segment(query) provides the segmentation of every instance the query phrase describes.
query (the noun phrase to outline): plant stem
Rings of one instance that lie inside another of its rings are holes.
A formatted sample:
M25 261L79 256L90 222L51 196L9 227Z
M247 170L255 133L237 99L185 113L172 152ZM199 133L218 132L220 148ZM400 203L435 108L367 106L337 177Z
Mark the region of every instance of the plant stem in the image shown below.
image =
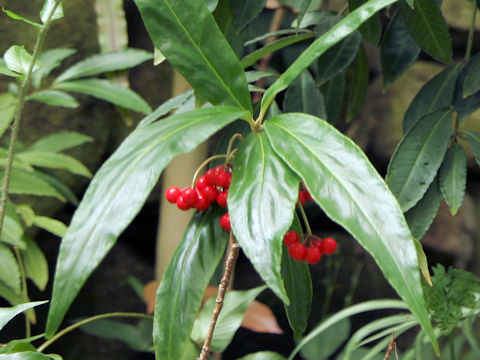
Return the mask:
M5 214L6 204L11 175L16 142L18 138L19 129L27 92L29 87L34 66L39 54L47 32L51 24L53 15L61 0L55 0L55 3L47 17L44 24L38 34L35 45L31 61L24 79L20 87L18 95L18 102L15 111L14 119L11 132L7 156L7 161L1 187L0 204L0 237L2 232Z
M194 174L192 181L192 187L194 187L195 186L195 182L197 178L200 171L211 162L216 159L224 158L228 158L226 154L220 154L218 155L214 155L205 160L197 169Z
M472 1L473 6L473 10L471 22L469 30L467 45L465 56L465 62L469 61L471 57L471 53L473 45L473 41L475 30L475 26L477 10L477 5L476 1Z
M29 301L27 284L25 267L24 264L21 253L17 246L14 246L13 249L18 262L21 276L22 290L24 299L24 303ZM30 321L28 317L27 313L25 313L25 322L26 336L27 338L31 336L31 330Z
M153 316L139 313L115 312L113 313L108 313L94 316L83 320L71 325L59 332L49 340L45 341L42 345L38 347L37 351L41 352L43 351L54 342L63 336L72 331L88 323L105 318L120 317L141 318L153 320Z
M384 358L384 360L388 360L389 359L392 352L396 347L395 338L395 332L393 332L391 338L391 340L387 349L387 352Z
M207 360L210 350L210 345L213 337L213 333L216 325L217 320L223 306L223 303L226 291L228 288L233 274L233 270L239 253L240 247L234 236L232 232L230 232L230 241L231 247L229 255L227 259L224 274L220 283L216 300L216 306L213 312L211 322L200 354L197 360Z
M307 235L309 238L312 234L311 228L309 224L308 219L307 217L304 209L303 206L299 200L298 203L298 207L300 210L303 221L307 231Z
M227 158L226 162L229 163L230 160L232 156L231 157L232 149L233 145L236 139L238 139L241 141L245 140L244 139L243 135L239 133L236 133L230 138L227 150Z

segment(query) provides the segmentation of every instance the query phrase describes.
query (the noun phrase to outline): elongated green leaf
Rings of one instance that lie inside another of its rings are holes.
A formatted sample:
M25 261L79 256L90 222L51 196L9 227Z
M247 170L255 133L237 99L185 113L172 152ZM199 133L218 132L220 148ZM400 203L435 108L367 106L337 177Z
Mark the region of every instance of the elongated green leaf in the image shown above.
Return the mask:
M470 147L475 157L476 162L480 167L480 132L474 131L466 131L465 133L469 142Z
M463 200L465 194L467 170L467 162L465 150L459 143L454 143L448 150L439 172L439 176L440 188L444 198L448 205L451 213L454 216L457 212Z
M22 339L11 340L2 347L0 349L0 354L9 354L24 351L35 351L36 349L31 343L32 341L37 340L44 337L42 336L45 334L40 334L38 335Z
M429 285L430 286L432 286L432 282L431 277L429 270L428 261L422 245L420 241L418 239L414 238L414 242L417 252L417 254L420 270L425 279Z
M98 41L101 53L118 50L122 50L128 48L128 41L127 22L122 0L96 0L94 3L97 23Z
M362 46L359 51L353 68L354 72L351 80L351 84L349 88L349 94L347 110L347 121L351 121L360 111L362 107L367 94L369 79L369 67L368 62L365 51Z
M210 278L213 274L224 253L227 242L227 234L218 225L222 211L217 208L212 208L206 212L197 212L186 231L183 239L176 250L163 278L157 293L154 326L154 338L155 350L157 359L173 360L180 359L185 346L189 339L196 316Z
M346 79L345 78L345 74L346 73L342 72L334 78L329 81L321 87L321 90L323 95L326 108L328 122L332 124L336 124L340 117L342 109L342 104L344 96Z
M36 71L32 75L32 81L35 88L39 87L42 79L49 75L51 71L61 65L62 61L66 58L76 53L76 49L60 48L54 48L41 53L39 56L39 62L41 63L41 67Z
M285 112L303 112L325 119L326 117L326 113L323 96L316 84L314 79L310 74L308 69L301 74L299 78L294 81L287 91L285 97L283 107Z
M1 74L12 77L21 77L21 75L17 73L10 70L9 69L4 59L2 59L4 58L0 59L0 74Z
M0 280L14 292L14 293L19 294L21 293L21 283L19 266L15 257L13 253L7 245L0 243Z
M162 116L167 114L171 111L177 109L183 105L194 96L192 89L186 92L175 97L171 98L158 107L156 110L141 120L138 126L144 126L154 122Z
M35 225L59 237L63 237L65 234L67 230L67 226L62 222L58 220L51 218L43 216L35 216L33 219L33 225Z
M365 38L368 41L374 45L377 45L380 39L382 32L382 27L378 13L373 16L358 28L362 34ZM366 2L368 0L349 0L349 6L350 10L354 10Z
M26 151L18 153L16 156L23 161L28 163L33 166L44 167L49 168L60 169L64 169L74 174L81 175L87 177L91 177L92 174L90 173L89 169L78 160L68 155L60 153L50 152L36 150L34 151Z
M442 199L442 193L441 193L437 176L431 184L422 199L412 208L405 213L405 216L413 237L417 239L422 239L436 215Z
M424 51L434 58L442 62L449 64L453 61L451 59L453 53L451 41L447 24L439 8L434 0L413 0L414 5L413 9L403 1L399 1L400 10L404 18L408 30L411 35Z
M55 0L45 0L44 6L40 12L40 17L42 21L42 24L46 22L49 16L50 16L51 21L52 21L63 18L64 14L63 13L63 5L61 1L59 3L57 7L56 2Z
M480 56L478 55L473 57L470 61L471 63L468 69L465 79L463 83L463 96L466 97L480 91L480 83L479 79L480 75Z
M310 32L282 38L270 43L259 49L245 56L241 61L243 68L246 68L254 64L266 55L272 53L276 51L284 48L288 46L310 38L314 37L314 33Z
M19 20L24 22L37 28L41 28L42 26L42 25L36 22L30 20L12 11L6 9L2 7L2 10L6 15L15 20Z
M260 293L267 287L263 286L246 291L231 291L226 293L223 306L215 327L211 344L211 350L214 352L223 352L230 343L232 339L242 322L247 308ZM198 343L203 343L207 334L210 325L213 312L216 306L216 298L212 297L204 304L198 318L195 322L192 332L192 340Z
M12 319L19 314L29 309L48 302L49 301L38 301L36 302L31 302L23 304L8 308L0 308L0 330Z
M463 121L480 107L480 91L475 91L477 78L475 78L476 68L480 60L480 54L477 54L464 66L457 78L457 81L453 104L456 112L457 112L460 121Z
M3 57L8 69L14 72L24 75L26 74L29 68L32 57L27 51L24 46L13 45L6 51ZM39 68L38 62L36 62L33 68L33 72Z
M290 304L284 286L280 269L283 237L292 222L295 206L298 196L299 181L297 177L273 151L269 143L265 133L251 133L241 145L238 150L235 160L232 180L228 198L228 206L233 231L242 249L264 281L284 303Z
M50 360L52 359L48 356L38 352L28 351L24 351L26 352L19 352L11 354L0 354L0 360Z
M278 353L269 351L260 351L262 352L258 352L247 355L237 360L286 360L286 358L282 355Z
M48 183L39 177L35 176L35 172L30 171L26 171L22 169L18 168L13 168L12 173L9 189L9 192L13 194L25 194L41 196L50 196L55 197L61 201L65 201L65 198L53 187ZM0 169L0 176L4 177L4 171Z
M45 103L46 104L56 106L60 106L68 108L75 108L79 106L78 102L75 98L68 94L64 92L56 90L45 90L29 95L26 99Z
M65 81L98 74L131 68L144 62L153 59L153 54L144 50L131 48L129 49L109 52L109 53L93 55L77 63L69 68L55 79L56 83Z
M134 0L139 9L148 32L154 44L166 57L169 61L185 78L200 95L214 105L222 104L239 106L244 109L252 112L251 102L244 73L238 59L218 27L213 17L204 1L172 0Z
M456 79L460 71L460 64L456 64L446 68L424 85L415 97L406 112L403 121L403 129L405 134L417 123L419 119L428 114L447 107L452 103L454 95Z
M58 83L54 84L54 88L58 90L63 90L81 93L102 99L116 105L146 114L150 113L152 111L149 105L136 93L130 89L103 79L84 79Z
M24 231L19 216L16 214L14 206L12 202L8 201L1 236L1 240L6 243L19 247L21 249L25 249L26 245L23 239Z
M62 199L66 200L76 206L79 201L77 197L67 186L56 177L52 175L42 171L35 169L35 177L39 178L45 182L50 186L60 195Z
M309 317L312 299L312 282L309 269L307 263L298 261L293 259L289 256L287 248L283 245L281 270L287 295L290 300L290 305L284 305L288 321L294 333L294 337L298 340L305 331ZM290 229L302 234L302 228L298 218L295 214L293 223Z
M300 351L303 358L307 360L326 360L330 359L332 355L348 337L350 332L350 322L347 318L342 320L334 324L324 332L316 336L302 347Z
M230 0L220 0L214 12L212 13L220 30L226 38L228 42L234 51L237 57L241 57L244 46L244 42L247 32L245 31L239 34L237 34L234 24L234 20L231 8Z
M238 34L253 20L258 16L265 6L266 0L246 0L244 1L230 1L231 9L234 21L236 25L236 33Z
M396 12L394 16L390 22L381 42L381 61L383 80L383 87L385 88L397 79L416 61L421 50L420 46L414 40L409 33L404 20L400 13Z
M261 113L265 113L275 96L281 91L287 88L292 81L296 78L314 61L332 46L339 42L352 33L363 23L381 9L397 1L395 0L371 0L366 3L352 12L334 26L327 32L319 38L305 51L295 61L266 92L262 99Z
M391 285L405 301L435 345L436 342L426 310L419 275L416 250L408 227L399 205L383 180L361 150L348 138L343 135L325 121L305 114L283 114L269 120L264 125L270 141L275 151L301 178L314 199L331 219L346 228L373 257Z
M7 93L3 93L5 94L0 94L0 136L2 136L9 127L14 117L17 98L11 94Z
M288 360L293 360L294 357L304 345L313 339L334 324L344 319L354 315L369 311L385 309L408 309L407 305L403 302L398 300L373 300L351 306L336 313L325 320L321 323L304 338L297 345L290 355Z
M75 132L71 131L62 131L60 132L44 136L28 147L25 151L53 152L58 152L74 147L81 145L88 142L92 142L94 139L90 136Z
M174 115L164 120L134 130L111 157L105 162L92 180L82 201L77 209L61 245L57 264L52 299L47 326L47 337L52 336L56 331L65 313L82 285L114 244L117 237L137 214L165 166L176 156L190 151L218 130L246 114L238 108L228 107L212 107Z
M392 192L396 197L401 207L404 212L413 207L423 196L434 179L446 153L452 129L452 110L445 109L426 115L417 122L405 136L399 144L393 155L389 165L386 181Z

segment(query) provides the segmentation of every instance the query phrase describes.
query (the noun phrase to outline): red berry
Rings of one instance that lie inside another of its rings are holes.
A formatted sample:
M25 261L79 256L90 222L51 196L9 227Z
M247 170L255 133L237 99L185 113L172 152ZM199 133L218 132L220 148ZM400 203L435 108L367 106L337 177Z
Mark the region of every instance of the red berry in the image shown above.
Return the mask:
M288 231L285 235L283 240L286 246L289 247L294 244L299 242L299 239L300 237L298 233L294 231Z
M183 210L187 210L191 208L185 201L182 195L180 194L177 199L176 203L179 209Z
M203 211L207 210L210 206L210 202L208 200L203 194L199 193L198 194L198 200L195 206L197 210Z
M198 178L195 183L195 186L197 190L201 191L208 185L206 180L205 176L202 176Z
M215 202L217 198L218 193L216 189L212 186L208 185L203 189L199 191L206 197L209 202Z
M216 200L218 204L219 205L225 208L227 207L227 204L228 190L226 190L219 193Z
M181 189L176 186L172 186L166 189L165 196L168 202L169 201L171 203L176 203L178 197L181 193Z
M310 264L315 264L319 262L322 256L322 252L321 251L318 247L314 246L311 246L307 248L305 257L305 261L306 261Z
M186 187L188 188L183 189L181 195L185 202L189 207L194 207L196 203L198 200L198 195L197 190L191 187Z
M335 252L335 251L337 247L337 242L334 238L330 237L324 238L321 244L321 250L324 254L329 255Z
M316 236L311 236L310 239L310 246L316 247L320 249L321 250L322 239Z
M217 172L215 178L215 185L216 185L223 188L227 186L228 186L228 175L226 171L222 168L220 168Z
M213 168L215 169L211 169L207 170L204 176L208 185L212 186L216 185L215 183L217 168Z
M223 187L225 188L223 189L229 189L231 182L232 177L232 173L228 172L227 173L227 180Z
M289 254L291 258L301 261L304 260L307 250L305 244L299 242L292 244L289 248Z
M225 213L220 219L220 226L226 231L231 231L231 224L230 220L229 213Z
M299 190L299 200L302 205L304 205L307 200L307 195L305 191L301 190Z

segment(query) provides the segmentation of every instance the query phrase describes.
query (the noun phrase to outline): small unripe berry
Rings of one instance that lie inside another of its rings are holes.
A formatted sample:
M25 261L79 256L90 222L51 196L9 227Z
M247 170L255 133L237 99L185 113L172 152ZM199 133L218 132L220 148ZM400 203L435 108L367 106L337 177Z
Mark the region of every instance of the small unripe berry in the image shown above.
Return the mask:
M166 189L165 196L168 202L169 201L171 203L176 203L178 197L181 193L181 189L176 186L172 186Z
M321 251L318 247L314 246L311 246L307 249L305 257L305 261L312 265L315 264L319 262L322 256L322 252Z
M230 232L231 230L231 224L230 220L229 213L225 213L220 219L220 226L226 231Z
M297 232L293 231L288 231L285 235L283 240L286 246L289 247L295 243L298 243L299 241L299 235Z
M301 261L304 260L307 250L305 245L302 243L293 243L289 248L289 254L291 258Z
M328 238L324 238L321 244L321 250L324 254L329 255L335 252L335 251L337 247L337 242L334 238L330 237L326 237Z

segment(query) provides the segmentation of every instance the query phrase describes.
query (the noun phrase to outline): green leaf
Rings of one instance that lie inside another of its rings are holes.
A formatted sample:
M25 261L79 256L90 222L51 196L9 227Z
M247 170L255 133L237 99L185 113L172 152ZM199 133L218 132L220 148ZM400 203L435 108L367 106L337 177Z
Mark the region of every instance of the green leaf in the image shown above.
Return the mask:
M432 283L430 274L429 270L428 261L422 245L420 241L415 238L414 237L415 248L416 248L419 265L422 274L429 285L430 286L432 286Z
M15 20L19 20L24 22L37 28L41 28L42 26L42 25L36 22L30 20L12 11L8 10L3 7L2 6L2 10L6 15Z
M115 243L118 236L137 214L164 168L176 156L190 151L217 131L237 119L245 116L246 112L234 107L211 107L174 115L164 120L135 129L124 141L113 155L106 161L93 178L73 218L61 245L56 270L52 299L47 326L47 336L51 337L56 331L69 306L88 277Z
M32 75L32 79L35 89L39 87L42 79L49 75L51 71L61 65L62 61L77 52L75 49L61 48L57 48L55 49L51 49L41 53L39 56L39 62L41 63L41 67L36 71Z
M14 293L19 294L21 293L21 282L19 266L15 257L13 253L7 245L0 243L0 280L14 292Z
M480 56L476 54L470 61L470 65L466 74L465 79L463 83L463 96L466 97L480 91L480 83L479 79L480 75Z
M64 92L55 90L45 90L43 91L37 92L27 96L26 100L31 100L35 101L42 102L49 105L58 106L69 108L75 108L79 106L78 102L75 98L68 94Z
M261 292L266 289L266 285L246 291L230 291L226 293L222 309L218 318L213 335L211 346L211 350L216 353L223 352L230 343L232 339L242 322L246 311L248 307ZM212 297L204 304L200 313L194 325L191 338L197 343L203 343L207 334L211 322L212 314L216 306L216 298Z
M410 34L425 52L437 60L448 64L452 63L452 53L453 53L450 35L446 22L439 8L434 0L413 0L414 5L413 8L409 6L403 1L399 2L400 11L404 17L405 23Z
M477 91L472 94L468 94L475 89L475 79L472 79L471 72L474 76L476 65L480 59L480 54L476 54L469 62L467 62L458 76L457 81L453 104L454 108L458 115L460 121L463 121L480 107L480 91ZM464 93L467 92L467 95Z
M452 130L452 110L448 109L444 109L429 114L420 119L405 136L399 144L392 157L387 171L386 181L392 192L396 197L401 207L404 212L413 207L423 196L432 182L442 162L447 149Z
M6 51L3 57L8 69L14 72L24 75L26 74L30 66L32 59L32 55L28 53L24 46L13 45ZM33 67L33 72L39 68L38 60Z
M20 314L28 309L35 307L48 302L49 301L38 301L36 302L31 302L23 304L8 308L0 308L0 330L2 330L5 325L11 320L19 314Z
M346 73L342 72L334 78L329 81L321 87L321 90L323 95L326 108L328 122L332 124L336 124L340 117L342 109L342 104L344 96L345 88L345 74Z
M88 76L96 75L108 72L132 68L146 61L153 59L153 54L144 50L131 48L124 50L114 51L107 53L93 55L77 63L69 68L55 79L56 83Z
M417 204L405 213L406 219L414 238L419 239L423 238L423 237L430 226L437 213L439 207L442 200L442 193L441 193L437 176L431 184L423 197L419 200Z
M367 94L369 81L369 67L368 62L365 51L362 46L359 51L355 62L353 68L354 72L351 80L351 84L349 88L349 94L347 110L347 121L351 121L360 111L362 107Z
M154 325L154 339L156 358L168 360L180 359L185 346L189 339L196 316L210 278L213 274L224 253L227 242L227 233L220 228L218 224L222 211L218 208L212 208L206 212L197 212L187 229L182 241L178 246L166 271L156 295L156 307Z
M264 126L274 150L302 180L314 199L331 219L348 230L373 257L391 285L405 301L435 345L436 341L426 312L418 269L417 255L411 235L401 210L396 200L381 177L358 146L323 120L304 114L283 114L267 121Z
M396 0L371 0L366 3L352 12L314 42L297 59L277 80L267 91L262 98L261 109L261 113L265 113L268 107L279 92L287 88L292 81L296 78L314 61L332 46L339 42L359 28L360 25L366 21L377 12L383 8L396 2Z
M457 77L460 71L460 63L447 67L425 84L422 88L416 95L406 112L403 121L403 129L405 134L417 123L419 119L426 115L435 111L449 107L452 102L454 97L455 85Z
M169 113L170 111L178 109L194 96L193 94L193 90L189 90L184 93L169 99L161 105L153 112L142 119L138 125L138 127L147 125L156 121L161 117Z
M298 79L296 79L288 89L285 95L283 107L285 112L303 112L325 119L326 117L326 113L323 96L316 84L314 79L310 74L308 70L307 70L302 73Z
M85 143L95 141L92 137L79 133L71 131L62 131L55 133L44 136L24 150L26 151L53 152L58 152L74 147L81 145Z
M23 294L17 294L12 288L8 286L0 279L0 297L1 297L7 300L10 304L14 305L18 305L24 303L25 301Z
M15 96L9 93L0 94L0 138L9 127L12 122L14 117L17 100Z
M368 41L374 45L377 45L380 40L382 33L382 26L378 14L376 14L360 26L359 30L367 41ZM354 10L368 1L369 0L349 0L349 7L350 11Z
M44 334L40 334L38 335L22 339L11 340L2 347L0 349L0 354L10 354L19 352L30 351L34 351L37 349L30 343L43 337Z
M288 250L284 245L282 253L282 263L281 268L285 289L290 300L290 305L284 305L288 321L294 333L294 338L299 339L305 331L309 317L312 299L312 282L308 265L304 262L297 261L291 258L288 253ZM293 223L290 229L302 234L302 228L298 218L295 214Z
M35 216L33 220L33 224L59 237L63 237L64 236L66 232L68 227L62 222L56 219L50 218L51 217L39 216Z
M49 273L48 264L45 256L42 251L39 247L33 240L26 236L27 248L24 250L22 250L22 255L25 267L26 276L33 281L36 286L42 291L44 291L49 279Z
M400 13L396 12L389 24L381 42L381 62L384 88L391 84L401 76L405 71L411 67L418 57L420 53L421 49L409 33L404 20Z
M88 168L84 165L78 160L68 155L60 153L36 150L34 151L26 151L20 152L15 156L21 160L28 163L33 166L43 167L57 169L63 169L68 171L73 174L80 175L87 177L91 177L92 175Z
M50 360L52 359L48 356L38 352L28 351L24 351L26 352L21 352L10 354L0 354L0 360Z
M56 1L54 0L45 0L44 6L40 12L40 16L42 23L46 22L49 16L51 16L49 21L52 21L63 18L64 14L63 13L63 5L61 1L59 2L58 6L55 5Z
M265 6L266 0L247 0L243 1L230 1L231 9L236 29L236 33L238 34L253 20L258 16Z
M65 201L65 198L53 187L47 182L38 176L36 176L36 172L28 171L18 168L13 168L10 183L9 189L9 193L14 194L24 194L42 196L50 196L55 197L61 201ZM0 177L4 177L4 171L0 169Z
M439 172L439 176L440 188L444 198L449 207L452 216L456 215L457 212L462 203L465 194L467 171L467 162L465 150L460 144L454 143L448 150Z
M251 101L244 73L237 57L216 24L215 20L204 1L158 0L134 0L139 9L148 32L154 44L166 57L169 61L185 78L192 86L197 93L214 105L224 104L238 106L252 113Z
M344 342L348 338L350 331L350 321L346 318L334 324L324 332L311 339L311 340L302 347L300 351L303 358L307 360L327 360Z
M465 131L465 136L466 134L471 149L475 157L476 162L480 167L480 132L474 131Z
M21 77L21 75L14 72L8 69L7 65L4 59L2 59L4 58L0 59L0 74L1 74L12 77Z
M22 223L20 218L16 212L15 204L9 200L7 200L4 223L1 235L1 240L7 243L12 245L17 246L21 249L26 249L26 244L23 238L24 234Z
M105 100L119 106L146 114L149 114L152 110L148 104L136 93L130 89L103 79L85 79L66 82L62 82L54 84L54 88L58 90L63 90L81 93Z
M77 207L79 201L76 195L62 182L56 177L52 175L42 171L35 169L35 176L48 184L55 189L56 192L64 199L65 199Z
M284 286L280 266L281 262L283 237L292 223L295 206L298 196L299 180L295 175L273 151L269 143L265 133L251 133L239 147L235 158L233 175L228 198L228 207L233 231L242 249L264 281L284 303L290 304Z
M286 360L286 358L278 353L269 351L259 351L261 352L252 353L241 358L236 360Z
M313 31L308 33L303 33L286 37L281 38L273 42L272 42L257 50L256 50L242 58L241 63L244 68L250 67L265 56L265 55L270 54L276 51L284 48L288 46L310 38L314 37Z

